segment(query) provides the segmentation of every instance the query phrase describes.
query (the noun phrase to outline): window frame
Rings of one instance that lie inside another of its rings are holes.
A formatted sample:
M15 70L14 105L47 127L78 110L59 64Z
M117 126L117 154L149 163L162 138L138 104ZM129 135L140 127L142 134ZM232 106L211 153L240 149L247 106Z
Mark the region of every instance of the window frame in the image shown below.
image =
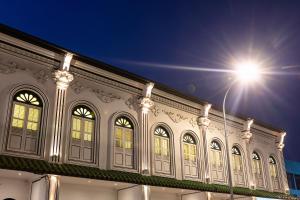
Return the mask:
M228 156L225 153L225 148L222 142L219 138L212 138L208 144L209 158L210 176L211 181L215 183L225 183L227 182L227 178L226 169L228 163L227 162L226 156ZM213 151L218 151L220 152L221 162L222 165L214 167L217 168L217 172L221 173L223 178L221 179L214 179L213 176L212 172L213 172L212 168L213 162L212 164ZM212 148L212 143L215 142L218 144L218 145L220 149L216 149Z
M98 111L97 107L96 107L90 102L84 100L80 100L75 102L71 102L67 109L67 114L65 118L66 122L67 121L65 129L68 134L66 134L65 147L63 151L65 152L63 156L64 156L64 161L67 163L94 167L99 165L100 149L100 136L101 120L101 116ZM94 138L93 157L93 161L91 162L87 162L74 159L69 159L70 148L70 144L72 139L72 133L71 135L72 129L73 111L75 107L79 107L77 106L84 106L89 108L94 114Z
M49 112L48 114L49 104L48 99L41 89L32 85L24 84L20 84L9 90L7 95L6 102L7 117L5 117L5 131L3 135L3 153L8 155L12 155L25 156L29 158L38 159L43 159L45 156L45 152L44 152L47 140L46 139L46 131L49 129L48 124L48 120ZM15 96L20 93L26 91L32 93L37 97L38 97L42 104L39 108L40 108L39 127L39 135L36 141L37 143L37 147L35 153L30 153L23 151L19 151L11 150L8 146L9 139L10 133L10 127L11 127Z
M266 185L265 181L266 181L265 173L264 168L264 161L262 155L259 151L255 150L253 150L251 156L251 167L252 175L254 179L255 186L256 188L265 189ZM254 161L252 160L258 160L260 165L261 175L263 185L262 186L258 186L257 183L256 176L254 175L258 173L254 173ZM257 155L259 159L254 159L253 155L255 154Z
M174 138L172 130L167 124L159 122L160 123L153 124L150 131L151 135L151 173L154 175L173 178L175 177L175 171L176 165L175 167L174 148ZM161 127L167 131L169 138L169 148L170 166L170 173L164 173L156 171L155 166L155 133L154 135L155 130L159 127Z
M192 131L186 131L182 133L182 134L180 142L181 144L181 165L182 169L181 171L184 179L189 180L198 180L200 179L201 171L199 151L199 140L196 134ZM188 144L189 150L190 150L191 145L194 145L195 149L195 166L197 171L197 175L195 176L190 175L186 175L185 170L185 162L193 162L190 160L186 160L185 157L185 152L184 154L185 149L184 149L186 144ZM194 144L186 142L184 140L186 136L192 137L193 143Z
M96 163L96 157L97 143L96 138L97 138L96 134L97 134L96 128L97 118L96 112L94 110L90 105L82 104L76 104L76 106L73 106L71 110L69 121L70 126L68 134L68 144L67 148L68 150L66 156L69 162L73 163L90 164L92 165ZM84 143L86 142L85 137L86 132L84 131L86 121L87 122L92 122L93 128L92 127L91 141L86 141L91 143L92 155L92 160L90 161L86 161L82 158L72 158L70 152L71 154L71 149L73 144L73 140L77 140L77 142L80 142L80 152L85 147ZM80 120L79 123L80 121L79 139L73 138L73 125L74 119ZM90 112L91 117L86 117L85 118L84 113L73 114L80 108L86 109L89 113Z
M140 168L139 157L140 153L139 152L138 144L139 138L138 131L140 130L137 122L136 118L129 113L122 111L121 112L117 112L112 115L109 120L110 126L110 130L107 132L111 135L108 138L108 140L110 145L107 145L107 152L109 156L108 161L107 159L108 163L109 169L114 170L119 170L131 172L138 172ZM115 120L120 117L123 116L127 118L131 121L133 128L133 168L122 167L120 166L114 165L114 159L115 152L114 143L115 139L114 137L115 131Z

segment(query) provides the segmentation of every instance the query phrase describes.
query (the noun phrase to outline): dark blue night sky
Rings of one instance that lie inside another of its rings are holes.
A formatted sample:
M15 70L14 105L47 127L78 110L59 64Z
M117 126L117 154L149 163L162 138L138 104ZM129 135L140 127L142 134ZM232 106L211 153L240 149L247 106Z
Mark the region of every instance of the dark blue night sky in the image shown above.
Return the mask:
M300 143L300 85L300 14L300 1L284 0L257 1L235 0L228 0L220 1L182 0L116 1L112 0L102 1L24 1L2 0L0 8L0 21L5 24L82 54L108 63L177 89L184 93L206 100L217 106L221 105L229 75L228 73L217 73L174 69L170 68L154 67L163 65L172 66L200 67L221 69L230 68L229 64L232 57L253 57L261 59L267 64L268 70L276 71L280 74L265 76L263 84L252 85L246 88L235 87L228 100L228 110L233 113L239 113L282 129L287 131L285 154L288 159L300 161L300 155L297 147Z

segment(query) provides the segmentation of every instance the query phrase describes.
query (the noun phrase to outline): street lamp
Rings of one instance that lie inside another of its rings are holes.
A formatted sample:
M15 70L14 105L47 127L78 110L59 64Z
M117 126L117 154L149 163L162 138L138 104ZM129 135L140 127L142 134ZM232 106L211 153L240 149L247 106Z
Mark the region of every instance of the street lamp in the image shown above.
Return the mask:
M253 61L249 60L247 61L239 62L235 64L236 69L234 72L236 76L231 83L225 93L223 101L223 112L224 126L225 138L225 142L227 153L228 173L228 177L230 193L230 199L233 200L233 190L232 177L231 168L230 155L231 149L229 149L228 141L228 137L226 119L226 114L225 109L226 99L228 95L229 92L234 85L239 82L244 83L248 83L254 81L258 81L260 77L261 74L259 68L259 64Z

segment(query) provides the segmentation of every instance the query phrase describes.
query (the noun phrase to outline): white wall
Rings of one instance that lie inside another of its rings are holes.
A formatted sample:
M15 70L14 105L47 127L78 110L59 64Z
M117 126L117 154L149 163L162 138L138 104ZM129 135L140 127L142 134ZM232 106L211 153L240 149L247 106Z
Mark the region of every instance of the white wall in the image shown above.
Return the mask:
M157 192L151 192L151 196L150 200L163 200L161 199L166 200L179 200L181 199L180 195L178 195L174 193Z
M0 177L0 199L11 198L18 200L28 200L30 192L30 183L24 180L13 179L5 178Z
M112 200L117 200L117 191L113 190L114 189L109 189L93 186L70 184L62 183L60 188L59 195L59 199L62 200Z

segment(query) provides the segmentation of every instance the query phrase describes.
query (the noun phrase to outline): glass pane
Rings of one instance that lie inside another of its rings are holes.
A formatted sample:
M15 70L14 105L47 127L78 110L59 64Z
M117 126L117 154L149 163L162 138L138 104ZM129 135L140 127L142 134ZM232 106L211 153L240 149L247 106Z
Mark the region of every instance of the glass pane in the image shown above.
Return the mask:
M184 144L184 158L185 160L189 160L189 148L188 144Z
M132 149L133 139L132 135L133 135L131 130L125 130L125 148L130 149Z
M29 108L28 112L28 116L27 120L28 120L27 124L27 128L28 130L37 131L38 127L39 115L39 110L35 108Z
M122 129L117 127L115 129L115 143L116 147L121 147L121 149L123 145L122 144Z
M81 124L81 120L78 118L73 117L72 124L72 138L75 139L80 139Z
M196 146L192 144L190 146L190 160L194 162L196 161Z
M157 155L161 155L161 145L160 138L159 137L155 137L155 142L154 140L155 146L154 144L155 148L155 154Z
M169 147L168 140L166 139L161 139L162 145L162 155L164 156L168 156L169 154Z
M12 123L12 126L18 128L23 128L24 121L25 115L25 106L17 104L15 104L14 107Z

